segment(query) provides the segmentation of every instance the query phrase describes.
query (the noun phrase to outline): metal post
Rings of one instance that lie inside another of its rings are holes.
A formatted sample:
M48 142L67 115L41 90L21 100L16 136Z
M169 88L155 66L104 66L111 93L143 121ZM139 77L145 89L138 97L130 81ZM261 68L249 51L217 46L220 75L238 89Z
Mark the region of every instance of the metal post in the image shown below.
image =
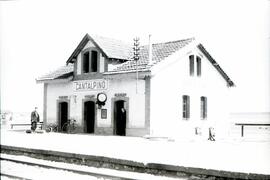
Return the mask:
M136 60L136 95L138 92L138 60Z
M244 135L244 125L242 125L241 128L241 137L245 136Z
M139 44L139 38L135 38L134 41L134 48L133 46L134 56L133 58L136 62L136 95L138 92L138 67L139 53L140 49Z

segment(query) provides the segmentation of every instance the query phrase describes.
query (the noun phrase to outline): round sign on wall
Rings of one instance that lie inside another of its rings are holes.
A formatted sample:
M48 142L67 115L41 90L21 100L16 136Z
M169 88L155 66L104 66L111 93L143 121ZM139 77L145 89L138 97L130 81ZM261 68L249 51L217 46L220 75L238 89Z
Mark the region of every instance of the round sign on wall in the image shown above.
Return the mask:
M99 93L97 96L98 101L103 103L106 102L107 98L106 94L104 93Z

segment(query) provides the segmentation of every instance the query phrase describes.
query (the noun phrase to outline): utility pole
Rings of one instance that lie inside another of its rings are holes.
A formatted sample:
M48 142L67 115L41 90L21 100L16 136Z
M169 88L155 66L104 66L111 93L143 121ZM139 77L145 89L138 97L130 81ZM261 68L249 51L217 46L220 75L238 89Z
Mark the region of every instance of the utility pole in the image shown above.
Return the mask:
M133 52L134 52L133 56L134 54L133 58L136 63L136 93L138 93L138 67L139 53L140 49L139 44L139 38L137 37L135 38L134 39L134 43Z

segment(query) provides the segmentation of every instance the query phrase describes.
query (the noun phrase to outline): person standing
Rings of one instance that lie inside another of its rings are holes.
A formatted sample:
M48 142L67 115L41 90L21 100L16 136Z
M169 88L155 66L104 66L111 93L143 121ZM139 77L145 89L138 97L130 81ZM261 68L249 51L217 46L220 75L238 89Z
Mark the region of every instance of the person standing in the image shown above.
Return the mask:
M124 136L126 135L126 110L123 106L121 109L120 118L120 127L119 132L120 130L119 135Z
M31 130L34 132L36 130L37 126L37 124L39 121L40 120L39 115L37 111L38 108L36 106L35 109L31 114Z

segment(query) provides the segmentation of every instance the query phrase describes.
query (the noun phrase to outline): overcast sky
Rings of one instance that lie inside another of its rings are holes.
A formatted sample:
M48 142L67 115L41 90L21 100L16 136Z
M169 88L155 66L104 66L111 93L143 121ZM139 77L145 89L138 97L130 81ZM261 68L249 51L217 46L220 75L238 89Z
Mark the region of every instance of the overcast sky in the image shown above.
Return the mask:
M270 33L270 12L270 1L266 0L181 0L159 0L116 0L112 1L106 0L87 1L77 0L72 1L65 0L61 1L49 0L40 1L36 0L15 0L11 1L0 1L0 48L1 70L1 109L8 109L14 111L31 111L35 105L42 109L42 103L43 93L42 84L36 84L35 79L40 76L63 65L86 33L98 35L131 42L135 36L141 37L141 44L147 43L148 34L152 34L153 42L160 42L194 37L201 42L235 83L236 87L232 89L232 111L241 112L249 111L254 112L265 112L270 110L269 81Z

